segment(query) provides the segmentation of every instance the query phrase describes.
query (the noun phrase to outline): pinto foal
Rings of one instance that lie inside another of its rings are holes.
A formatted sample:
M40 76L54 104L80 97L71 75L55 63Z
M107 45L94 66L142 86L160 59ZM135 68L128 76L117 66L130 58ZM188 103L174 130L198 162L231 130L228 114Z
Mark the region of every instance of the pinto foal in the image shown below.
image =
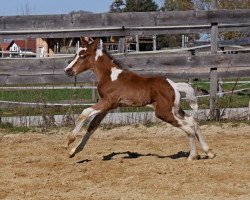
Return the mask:
M68 146L75 141L76 137L84 123L88 120L92 119L86 133L79 144L70 151L70 157L74 157L78 152L82 151L88 140L97 128L109 110L125 106L142 106L151 105L154 107L156 117L181 129L187 133L189 139L191 151L188 159L192 160L197 157L197 153L195 143L195 136L200 143L203 150L209 158L213 158L215 155L209 148L194 118L185 113L179 106L180 102L180 92L184 92L191 107L195 110L198 108L196 99L193 88L187 83L175 83L172 81L163 77L144 77L136 74L126 69L122 69L111 59L109 55L104 52L102 48L102 42L99 38L90 43L82 37L81 39L82 46L77 52L74 58L65 69L66 74L71 77L87 70L92 70L96 75L98 82L97 88L101 98L100 101L91 107L83 110L77 119L75 129L67 136L68 142Z

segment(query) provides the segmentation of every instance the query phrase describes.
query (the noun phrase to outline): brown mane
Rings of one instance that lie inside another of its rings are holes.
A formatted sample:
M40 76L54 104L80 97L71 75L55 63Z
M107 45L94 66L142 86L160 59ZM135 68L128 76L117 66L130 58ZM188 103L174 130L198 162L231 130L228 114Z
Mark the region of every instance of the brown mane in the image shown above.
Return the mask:
M119 69L125 69L125 67L121 64L123 63L121 63L113 57L113 55L104 48L103 50L103 54L104 52L108 57L111 61L112 60L113 63L119 67Z

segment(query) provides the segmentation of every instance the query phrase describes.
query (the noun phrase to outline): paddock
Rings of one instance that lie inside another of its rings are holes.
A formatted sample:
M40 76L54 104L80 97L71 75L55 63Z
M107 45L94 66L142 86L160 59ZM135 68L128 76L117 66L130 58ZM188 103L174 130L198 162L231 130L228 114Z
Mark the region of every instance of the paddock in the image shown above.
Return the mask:
M199 148L202 159L191 162L186 161L189 149L186 134L164 123L155 125L131 125L111 128L106 126L98 129L87 145L84 151L78 154L72 159L68 159L68 152L65 147L66 135L71 129L62 127L50 129L45 133L37 128L25 134L18 133L14 134L5 130L0 130L0 141L1 145L0 158L0 172L1 176L0 183L0 199L87 199L165 199L246 199L250 198L249 181L249 165L250 151L249 124L242 124L238 123L231 123L202 125L201 128L208 142L212 147L217 155L214 159L205 159Z
M206 119L216 119L217 115L216 99L218 80L234 78L234 86L223 92L231 94L244 91L241 95L245 97L243 105L247 109L244 119L236 116L238 120L245 120L244 125L239 122L223 123L214 122L208 125L202 125L201 129L207 141L217 156L213 159L207 159L199 147L200 158L191 162L187 160L189 149L186 135L181 131L165 123L120 126L113 123L113 127L102 125L90 139L85 149L73 158L69 158L69 149L66 148L67 134L72 131L72 127L64 127L55 121L57 115L70 117L76 114L70 106L85 103L96 103L97 99L95 77L91 72L70 80L65 74L63 70L67 65L68 60L73 58L73 54L61 54L50 55L38 53L36 58L4 58L5 51L1 51L0 68L0 125L8 124L12 119L13 125L20 118L27 116L27 120L33 117L41 119L38 124L27 133L15 133L15 127L9 131L0 127L0 199L10 200L25 199L29 200L60 199L92 200L105 199L142 200L193 199L250 199L249 176L250 153L249 140L250 127L249 122L249 103L248 84L236 89L237 81L249 81L250 72L249 61L249 48L238 48L239 42L231 41L225 41L234 45L228 50L222 50L223 45L218 41L218 34L233 31L249 33L250 10L216 10L212 5L213 10L196 11L185 11L161 12L78 14L31 16L0 16L0 40L19 37L30 38L71 38L83 36L96 37L119 36L119 50L112 56L128 69L142 75L159 75L172 79L189 81L194 78L209 80L210 114ZM138 36L143 35L151 35L182 34L184 39L188 34L211 34L210 44L206 45L174 49L156 50L154 47L152 52L140 52L138 47L134 53L127 50L125 37L130 36L137 38L135 45L139 45ZM74 99L44 99L44 93L35 93L35 95L21 95L21 90L43 90L45 86L54 89L65 89L65 87L83 88L86 82L92 90L92 102L76 101L76 93L66 93ZM58 111L57 106L69 106L68 110ZM14 105L27 107L20 112ZM223 103L223 108L231 108L231 104ZM14 99L15 90L19 92L18 99ZM211 47L210 51L202 51L204 47ZM8 100L6 90L13 95ZM219 84L220 96L222 91L222 84ZM47 107L55 107L52 113ZM30 97L22 100L21 96ZM230 95L229 100L233 101Z

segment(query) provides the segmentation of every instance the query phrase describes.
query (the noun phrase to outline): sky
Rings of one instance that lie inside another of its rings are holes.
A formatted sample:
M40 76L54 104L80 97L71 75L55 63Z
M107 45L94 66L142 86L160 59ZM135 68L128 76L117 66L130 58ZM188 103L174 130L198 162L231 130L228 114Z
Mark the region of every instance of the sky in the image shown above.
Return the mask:
M109 7L113 1L114 0L0 0L0 16L21 15L27 14L26 10L27 11L32 15L58 14L66 14L71 12L72 11L77 11L81 10L88 11L95 13L109 12ZM160 5L162 5L163 0L156 0L156 2Z

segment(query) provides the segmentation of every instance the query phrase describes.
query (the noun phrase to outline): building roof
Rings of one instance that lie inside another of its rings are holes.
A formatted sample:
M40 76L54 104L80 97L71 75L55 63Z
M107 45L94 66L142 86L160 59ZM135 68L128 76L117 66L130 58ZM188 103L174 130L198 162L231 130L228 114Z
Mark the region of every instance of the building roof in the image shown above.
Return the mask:
M2 42L4 43L0 43L0 48L2 51L6 51L10 43L11 42Z
M11 46L15 43L18 47L20 47L21 50L29 50L33 52L36 52L36 40L34 39L29 39L25 40L12 40L10 44L9 42L9 47L8 45L7 50L9 50Z

